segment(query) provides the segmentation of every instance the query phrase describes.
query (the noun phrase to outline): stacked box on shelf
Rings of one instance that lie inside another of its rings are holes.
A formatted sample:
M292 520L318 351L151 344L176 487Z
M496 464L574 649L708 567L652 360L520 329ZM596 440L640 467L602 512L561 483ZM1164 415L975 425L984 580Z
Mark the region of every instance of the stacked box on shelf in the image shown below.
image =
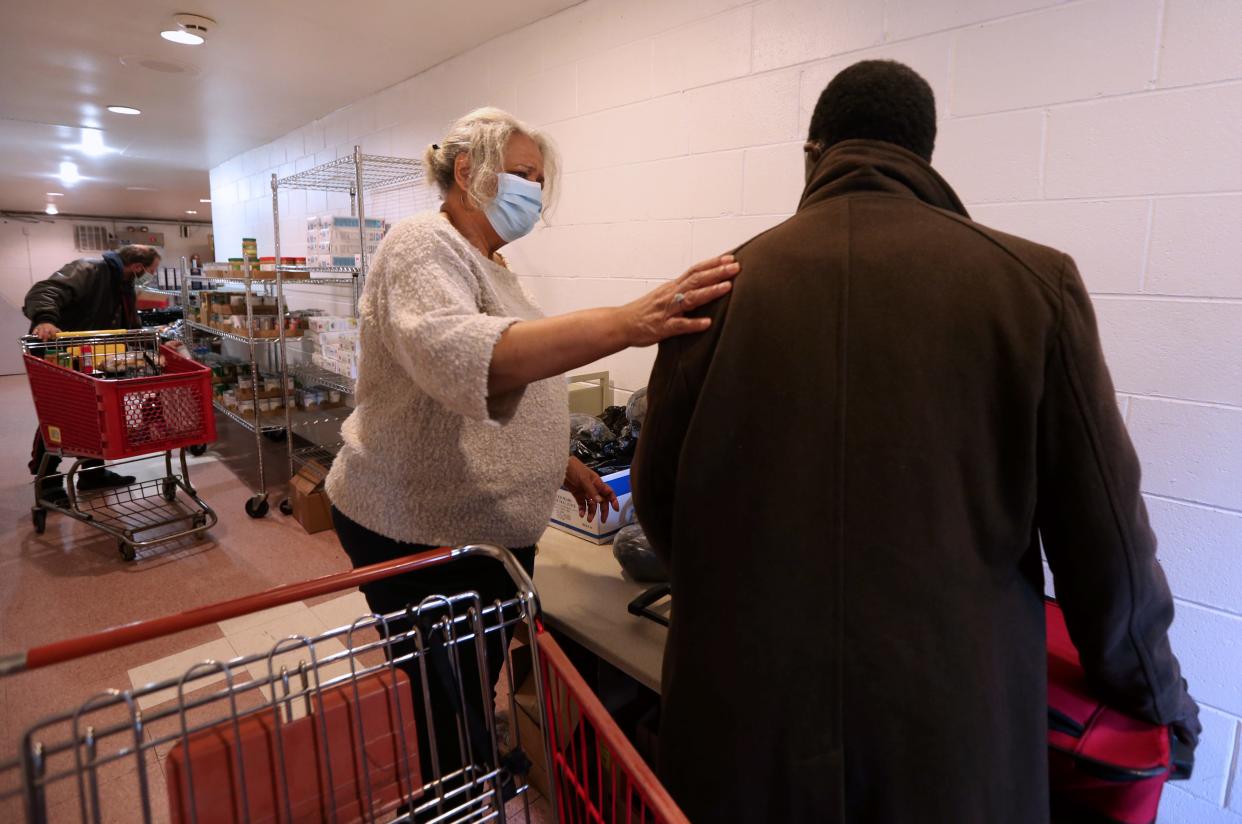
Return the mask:
M274 338L280 335L277 299L273 296L252 294L250 310L253 324L248 324L245 294L234 292L205 292L200 295L198 323L218 330L247 337Z
M360 265L360 257L363 251L363 241L359 232L359 220L356 216L322 215L308 218L307 227L307 263L312 267L347 267ZM382 219L368 219L364 223L365 247L367 255L374 254L387 229Z
M360 344L357 319L351 317L335 316L310 317L307 338L311 343L313 363L323 369L355 380L357 379Z

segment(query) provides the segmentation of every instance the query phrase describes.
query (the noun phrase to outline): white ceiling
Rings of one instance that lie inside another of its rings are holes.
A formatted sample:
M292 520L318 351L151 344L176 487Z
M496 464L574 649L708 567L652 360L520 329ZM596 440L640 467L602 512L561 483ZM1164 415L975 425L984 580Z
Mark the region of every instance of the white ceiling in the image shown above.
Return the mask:
M5 4L4 48L0 50L0 210L43 211L49 191L65 193L55 200L61 213L210 220L210 205L197 202L209 196L208 168L486 41L575 4L582 0L253 0L30 0ZM181 11L213 18L218 24L204 45L184 47L158 37ZM109 154L92 158L81 151L82 127L102 128ZM55 176L62 160L76 161L84 180L68 188ZM151 61L183 65L184 73L167 73L136 64ZM127 105L143 110L140 117L109 114L107 105Z

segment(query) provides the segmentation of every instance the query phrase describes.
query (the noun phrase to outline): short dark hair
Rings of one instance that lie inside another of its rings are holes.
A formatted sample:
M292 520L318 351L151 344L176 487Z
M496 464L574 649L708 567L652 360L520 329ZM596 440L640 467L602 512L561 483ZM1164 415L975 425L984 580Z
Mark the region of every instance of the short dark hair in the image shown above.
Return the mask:
M128 244L120 247L117 253L125 265L138 263L145 267L150 266L163 257L157 247L135 244Z
M867 60L855 63L838 73L821 93L811 118L808 140L821 143L825 149L841 141L852 139L880 140L896 144L930 161L936 134L935 94L925 79L906 65L890 60Z

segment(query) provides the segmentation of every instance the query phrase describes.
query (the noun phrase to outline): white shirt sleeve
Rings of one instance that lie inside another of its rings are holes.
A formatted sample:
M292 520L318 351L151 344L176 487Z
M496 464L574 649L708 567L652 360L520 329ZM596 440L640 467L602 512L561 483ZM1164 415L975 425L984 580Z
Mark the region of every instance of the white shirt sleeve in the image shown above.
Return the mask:
M423 236L392 244L385 262L384 283L378 314L384 338L391 353L424 392L445 407L468 418L502 424L512 417L525 390L519 389L496 398L489 398L488 381L493 351L503 332L521 318L491 316L480 310L477 275L456 251L436 243L434 237Z

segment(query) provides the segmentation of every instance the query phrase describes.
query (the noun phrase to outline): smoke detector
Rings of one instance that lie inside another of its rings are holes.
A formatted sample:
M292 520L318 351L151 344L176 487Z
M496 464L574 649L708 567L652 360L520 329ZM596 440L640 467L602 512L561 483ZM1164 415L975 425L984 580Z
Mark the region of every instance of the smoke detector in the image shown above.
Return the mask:
M208 35L214 28L216 24L214 20L198 15L184 13L173 16L173 26L161 31L161 37L175 43L187 45L199 45L205 42Z

